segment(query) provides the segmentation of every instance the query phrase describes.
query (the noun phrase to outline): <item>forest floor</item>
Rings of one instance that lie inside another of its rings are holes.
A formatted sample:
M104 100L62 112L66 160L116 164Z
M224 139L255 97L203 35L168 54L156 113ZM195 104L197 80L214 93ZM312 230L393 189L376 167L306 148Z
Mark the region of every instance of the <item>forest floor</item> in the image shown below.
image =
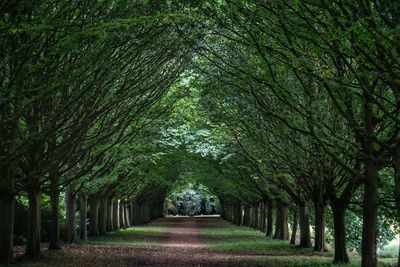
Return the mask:
M316 253L309 249L300 249L285 242L269 239L259 232L246 227L239 227L229 223L218 217L201 217L169 217L158 219L144 226L138 226L108 234L109 235L93 238L83 244L64 245L62 251L43 251L44 259L39 263L23 263L18 266L105 266L216 266L332 266L332 252ZM391 266L395 261L387 260L384 262L380 262L380 266ZM354 257L350 266L360 266L359 258Z

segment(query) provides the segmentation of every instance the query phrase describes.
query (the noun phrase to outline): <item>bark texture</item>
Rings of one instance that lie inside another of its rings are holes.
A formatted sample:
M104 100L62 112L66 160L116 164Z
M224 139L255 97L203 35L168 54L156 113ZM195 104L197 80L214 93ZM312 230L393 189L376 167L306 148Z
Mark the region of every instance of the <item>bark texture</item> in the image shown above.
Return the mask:
M49 249L52 250L57 250L61 248L60 245L59 240L60 232L59 227L60 229L59 222L59 197L60 193L59 186L59 175L55 173L54 173L52 174L51 175L50 194L51 206L51 217L50 236Z
M325 229L326 225L325 218L325 214L326 206L322 203L316 203L315 206L315 239L314 250L317 251L325 251L326 249L326 236Z
M113 226L115 230L116 230L120 229L120 225L119 218L120 218L119 213L119 202L120 202L119 200L115 200L113 204ZM139 222L138 224L140 224Z
M269 202L267 204L267 221L266 232L266 236L272 236L273 230L273 209L272 204L273 203Z
M75 187L71 184L67 186L66 191L65 199L66 205L66 242L68 243L72 243L76 241L77 240L76 223L76 198Z
M40 248L41 238L41 195L40 190L36 187L32 186L28 192L29 206L28 241L24 257L26 259L34 261L37 261L41 259L41 252Z
M89 204L90 208L89 215L89 235L93 236L98 235L99 235L98 217L99 209L99 198L98 200L97 196L90 196L89 199Z
M275 229L274 239L284 240L288 240L289 239L288 222L288 208L286 204L281 203L277 203L276 222L276 231Z
M107 199L106 197L102 197L100 200L99 213L99 231L100 235L102 235L106 234L107 230Z
M291 235L290 244L295 245L296 241L297 232L298 220L298 216L297 211L294 211L293 217L294 216L293 220L292 231Z
M372 267L377 266L376 247L377 225L378 192L379 167L375 161L376 150L374 148L374 143L373 139L376 130L375 127L377 122L375 117L372 96L368 93L364 93L364 118L365 136L362 141L363 151L366 156L364 163L365 174L364 183L363 215L362 244L362 250L361 255L362 259L361 263L362 267Z
M80 198L80 238L85 241L86 240L87 240L88 233L87 230L87 197L85 194L81 194L79 200Z
M1 224L0 231L0 264L8 264L12 262L13 258L13 238L14 216L14 197L10 196L2 195L4 196L0 196L0 226Z
M113 201L112 197L110 197L107 203L107 226L106 228L107 232L114 231L113 222Z
M334 259L334 263L348 263L349 259L348 254L346 248L346 242L345 219L345 213L346 207L342 206L341 203L337 202L335 203L331 203L332 210L333 214L334 224L334 242L335 250Z
M310 230L310 226L308 210L306 203L300 203L298 209L299 209L298 214L299 212L299 219L300 237L300 241L299 246L302 247L307 248L312 246L311 241Z
M376 247L377 223L378 192L378 167L371 161L366 167L366 180L364 184L363 216L362 241L362 266L364 267L377 266Z

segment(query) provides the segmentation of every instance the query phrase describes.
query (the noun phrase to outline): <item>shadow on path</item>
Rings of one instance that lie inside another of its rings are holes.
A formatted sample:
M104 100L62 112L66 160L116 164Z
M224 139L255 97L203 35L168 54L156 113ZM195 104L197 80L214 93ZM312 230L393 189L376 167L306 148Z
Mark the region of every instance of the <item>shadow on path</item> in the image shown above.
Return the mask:
M201 216L199 217L171 217L161 218L143 226L139 226L100 237L90 239L89 243L83 244L65 245L61 251L44 251L45 258L42 262L33 264L24 264L23 266L145 266L202 266L206 267L223 266L255 266L254 261L251 265L248 260L256 260L267 256L272 258L280 256L266 252L255 254L242 251L216 250L205 247L215 236L202 235L201 230L208 230L215 231L218 235L223 227L227 235L225 240L221 235L221 239L230 242L231 232L227 229L233 226L219 217L211 216ZM299 259L307 256L295 255ZM241 238L240 234L236 238Z

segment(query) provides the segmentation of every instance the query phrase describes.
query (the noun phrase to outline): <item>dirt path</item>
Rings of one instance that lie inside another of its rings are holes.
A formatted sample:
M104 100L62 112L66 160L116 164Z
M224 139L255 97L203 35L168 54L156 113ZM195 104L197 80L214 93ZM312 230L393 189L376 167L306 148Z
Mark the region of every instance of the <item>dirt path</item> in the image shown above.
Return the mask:
M162 245L163 247L163 251L167 253L172 249L173 250L177 248L185 250L182 252L185 252L191 249L200 249L205 247L201 240L200 235L200 230L199 219L195 217L191 217L187 218L178 219L175 224L170 226L168 233L168 239L166 243Z
M209 267L224 266L246 266L240 260L246 257L257 257L260 255L234 254L230 253L218 252L207 249L205 244L202 239L201 233L201 229L205 227L222 227L225 222L221 218L211 217L180 217L176 218L165 218L157 220L153 224L168 227L167 237L166 241L162 243L161 247L146 257L136 257L135 262L139 266L205 266Z
M181 218L173 218L172 220L168 218L158 220L154 223L161 226L167 226L168 229L166 241L161 244L161 246L157 252L144 259L141 259L144 266L209 266L204 264L207 259L207 253L205 246L201 240L200 231L201 226L199 221L202 219L194 217L183 217Z
M160 248L144 257L143 254L134 258L135 266L219 266L232 266L229 259L230 257L219 255L207 249L203 241L202 240L200 230L206 226L218 226L223 222L221 218L193 217L179 217L175 218L165 218L157 220L151 224L168 228L166 236L166 240L162 243Z
M221 266L255 266L255 264L245 264L250 259L258 259L267 256L268 258L283 257L267 250L260 253L247 253L243 251L230 251L212 250L205 245L216 240L229 240L230 236L210 237L202 236L201 230L207 228L214 229L218 228L222 229L231 225L222 219L217 217L172 217L158 219L146 225L137 227L130 230L118 232L114 235L104 237L97 243L65 245L61 251L44 251L44 259L39 263L31 264L23 262L22 266L33 266L37 267L50 266L62 267L67 266L151 266L155 267L164 266L168 267L177 266L187 267L194 266L214 267ZM300 259L306 256L295 256ZM248 238L244 235L240 238ZM235 242L235 238L230 241ZM248 240L252 242L253 238Z

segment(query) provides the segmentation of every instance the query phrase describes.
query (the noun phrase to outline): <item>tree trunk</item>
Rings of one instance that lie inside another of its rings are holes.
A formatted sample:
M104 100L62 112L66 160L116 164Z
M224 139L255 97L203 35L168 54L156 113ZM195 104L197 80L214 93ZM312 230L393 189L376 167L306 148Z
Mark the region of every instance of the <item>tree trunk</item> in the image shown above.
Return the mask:
M113 222L113 200L111 196L108 200L107 205L107 231L114 231Z
M235 217L236 215L234 207L233 207L231 203L229 206L230 215L231 213L230 219L232 223L236 224L236 219Z
M124 210L125 210L124 206L124 202L121 201L119 207L120 222L120 226L123 230L124 229L126 228L125 219L125 214Z
M258 216L258 206L257 204L253 206L254 214L254 219L253 217L254 223L253 228L256 229L258 229L258 221L259 223Z
M241 204L239 204L237 208L238 209L239 219L238 226L242 226L243 224L243 205Z
M60 192L59 185L59 176L57 173L53 173L49 175L51 175L50 182L50 189L51 211L51 216L50 237L49 250L57 250L61 249L59 242L59 236L60 232L59 228L59 196Z
M146 208L144 204L142 204L140 208L141 220L140 224L144 224L146 221L146 215L145 208ZM227 215L226 205L224 205L225 213ZM228 219L227 217L226 219Z
M334 244L335 248L334 253L334 263L348 263L349 260L346 248L346 244L345 217L345 211L346 207L343 206L339 203L331 201L331 206L333 214L334 226Z
M244 215L245 217L244 210L244 205L242 204L240 204L240 207L238 207L240 215L240 219L239 226L243 226L244 222L244 218L245 220Z
M266 236L272 236L273 230L273 209L272 204L273 203L269 202L267 204L267 217Z
M364 92L364 118L365 136L362 145L363 151L366 155L366 159L364 163L365 173L364 183L363 214L362 243L361 263L362 267L373 267L377 266L376 246L377 226L378 193L379 167L374 160L376 152L374 148L374 143L373 139L376 135L376 120L374 112L374 108L372 102L372 96L368 93Z
M100 235L105 235L107 231L107 198L104 196L102 196L100 200L99 217L99 231Z
M277 204L276 221L276 228L275 230L274 239L284 240L288 240L289 239L288 222L288 209L287 205L280 203Z
M113 207L113 225L115 230L116 230L120 229L119 214L119 202L121 201L117 200L115 202L114 200Z
M14 216L14 197L12 196L1 195L0 198L0 241L1 239L0 246L0 264L10 264L13 260L13 238Z
M296 241L297 230L298 220L298 214L296 210L295 209L294 214L293 223L291 236L290 243L290 244L295 245Z
M374 162L368 161L366 164L366 177L364 185L363 213L362 245L362 267L368 267L377 266L376 247L377 223L378 192L378 168Z
M314 251L325 251L326 249L326 244L325 223L325 204L323 203L315 203L315 236Z
M248 213L248 207L249 206L245 205L243 207L244 212L243 216L243 220L242 225L247 226L248 226L249 223L248 216L249 218Z
M265 200L262 201L261 210L261 214L262 220L261 231L265 233L266 231L266 216L267 208L266 206L267 204Z
M133 216L134 225L139 225L140 223L140 208L139 204L135 201L133 205L134 205L133 208L134 211Z
M92 196L90 197L89 198L89 204L90 208L89 215L89 235L93 236L95 235L99 235L99 228L98 224L99 212L99 204L100 206L99 199L98 200L97 196Z
M131 200L130 205L130 218L131 226L134 226L135 224L134 219L135 221L134 216L134 204Z
M248 212L249 218L248 216L249 220L248 218L249 222L248 225L249 227L253 227L254 224L253 219L253 207L251 206L249 206Z
M225 210L223 202L221 200L220 205L220 214L221 218L225 219Z
M76 197L75 190L74 186L71 184L67 186L66 191L65 199L66 205L66 241L67 243L71 243L75 242L77 238L76 227Z
M282 216L282 212L281 205L279 202L276 206L275 226L275 232L273 238L275 239L279 239L282 235L282 228L281 230L282 222L281 224Z
M263 217L263 212L262 201L260 201L258 205L258 230L263 231L263 221L262 223Z
M124 220L125 228L128 228L129 226L128 219L128 215L129 217L128 212L127 204L128 203L124 202L123 209L123 216ZM151 213L149 216L152 217Z
M309 217L307 205L304 203L300 203L298 207L299 211L298 210L299 216L300 238L300 242L299 246L302 247L307 248L313 246L311 245L310 228Z
M281 232L282 234L280 239L285 240L289 240L288 220L288 207L286 204L282 204L281 206L282 212L281 211L282 216L281 221L282 225L281 226Z
M81 195L80 196L80 238L85 241L87 240L87 196L83 194Z
M235 206L235 218L236 216L235 223L238 227L239 226L241 225L242 219L241 205L239 202L239 204Z
M145 219L144 223L148 223L150 220L149 213L150 209L149 211L149 205L146 204L144 209L145 213Z
M29 218L28 237L28 241L24 257L26 259L34 261L37 261L41 259L41 252L40 248L41 240L41 195L40 190L36 187L31 187L28 192L29 206Z
M130 221L129 217L130 219L129 211L129 207L126 203L125 208L125 218L126 226L128 229L131 225L130 226ZM155 216L153 217L156 218L159 216L157 215Z
M258 230L260 230L261 226L260 211L260 203L257 203L255 207L256 211L256 222L257 220L256 227L254 227Z

